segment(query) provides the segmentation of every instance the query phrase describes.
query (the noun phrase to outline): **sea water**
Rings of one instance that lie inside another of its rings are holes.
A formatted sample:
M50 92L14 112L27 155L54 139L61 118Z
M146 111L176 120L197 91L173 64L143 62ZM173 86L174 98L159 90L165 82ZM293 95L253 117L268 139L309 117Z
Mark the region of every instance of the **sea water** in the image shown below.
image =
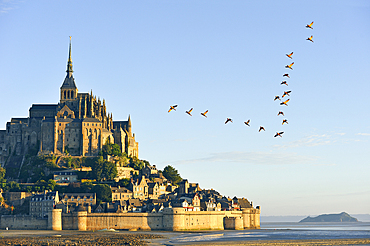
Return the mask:
M190 243L205 242L209 243L214 242L231 241L260 240L304 240L327 239L349 239L370 238L370 222L342 223L289 223L283 222L269 223L265 222L261 224L261 229L255 230L233 230L217 231L195 232L185 232L170 238L169 243Z

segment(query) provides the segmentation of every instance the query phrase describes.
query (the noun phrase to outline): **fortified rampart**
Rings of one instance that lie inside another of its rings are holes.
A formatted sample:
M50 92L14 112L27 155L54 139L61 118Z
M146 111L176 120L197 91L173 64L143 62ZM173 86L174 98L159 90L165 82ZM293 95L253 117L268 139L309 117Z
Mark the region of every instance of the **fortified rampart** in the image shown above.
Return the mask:
M48 219L41 219L31 216L1 216L0 223L1 228L8 227L12 229L38 229L61 230L78 230L85 231L106 229L147 230L165 230L172 231L195 230L217 230L232 229L236 230L249 229L260 229L260 207L255 208L248 208L241 211L187 211L183 208L165 208L162 212L154 213L88 213L85 211L80 211L73 213L62 213L62 209L55 209L49 212Z

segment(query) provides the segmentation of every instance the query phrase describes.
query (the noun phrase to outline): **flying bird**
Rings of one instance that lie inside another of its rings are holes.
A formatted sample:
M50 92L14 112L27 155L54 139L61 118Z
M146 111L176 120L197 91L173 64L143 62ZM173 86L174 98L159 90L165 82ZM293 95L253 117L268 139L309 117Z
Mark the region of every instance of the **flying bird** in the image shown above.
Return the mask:
M285 101L280 103L280 105L284 105L289 106L287 104L290 99L288 99Z
M289 93L290 95L291 91L284 91L284 95L283 93L282 98L286 96L290 96Z
M250 118L248 121L244 122L247 126L251 126L249 125L250 121Z
M281 111L279 111L277 116L282 115L284 116L284 113Z
M315 42L313 40L313 36L311 35L310 37L305 40L308 40L312 42Z
M225 122L226 125L228 122L233 122L231 118L227 118Z
M167 111L170 112L171 110L175 110L176 112L176 107L179 105L174 105L169 107L171 108Z
M312 26L314 22L312 20L311 24L307 24L306 27L307 28L313 29Z
M289 53L291 54L287 54L285 55L291 59L292 59L293 52Z
M282 126L285 122L287 125L288 123L287 119L284 119L282 123Z
M281 135L285 132L276 132L275 136L274 137L280 136L281 137L283 136Z
M293 61L290 65L286 65L285 68L289 68L289 69L293 70L292 67L294 64L294 63Z
M283 77L287 77L290 78L289 75L290 74L283 74Z
M265 128L262 126L260 126L259 131L260 133L261 130L265 131Z
M279 96L275 96L275 97L274 101L279 100L281 100Z
M193 109L192 107L189 111L186 111L187 114L191 116L193 115L191 113Z
M288 86L287 82L286 81L282 81L281 84L281 85L285 85L284 84Z
M204 113L201 113L201 115L207 118L206 113L207 115L208 111L207 109Z

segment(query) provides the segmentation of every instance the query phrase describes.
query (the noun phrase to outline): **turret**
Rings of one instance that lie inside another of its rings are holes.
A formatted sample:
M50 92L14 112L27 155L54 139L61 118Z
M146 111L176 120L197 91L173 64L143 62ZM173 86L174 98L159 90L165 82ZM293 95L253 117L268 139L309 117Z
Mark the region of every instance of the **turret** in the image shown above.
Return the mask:
M130 135L131 135L132 131L131 130L131 119L129 114L128 121L128 129L127 130Z

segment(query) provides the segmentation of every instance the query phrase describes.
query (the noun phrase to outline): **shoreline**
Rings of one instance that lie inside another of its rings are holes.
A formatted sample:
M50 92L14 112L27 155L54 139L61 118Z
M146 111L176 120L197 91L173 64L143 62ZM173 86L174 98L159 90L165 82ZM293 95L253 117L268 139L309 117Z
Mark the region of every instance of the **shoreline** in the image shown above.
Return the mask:
M278 246L309 245L366 245L370 245L370 238L352 238L330 239L304 239L300 240L294 239L258 239L226 240L192 241L182 241L181 238L191 232L178 232L156 231L138 231L134 232L128 231L87 231L83 232L79 231L50 231L44 230L40 231L32 230L0 230L0 245L76 245L147 245L151 246L168 245L175 245L204 246L209 245L216 246L233 245L240 246L244 245L249 246L261 246L274 245Z

